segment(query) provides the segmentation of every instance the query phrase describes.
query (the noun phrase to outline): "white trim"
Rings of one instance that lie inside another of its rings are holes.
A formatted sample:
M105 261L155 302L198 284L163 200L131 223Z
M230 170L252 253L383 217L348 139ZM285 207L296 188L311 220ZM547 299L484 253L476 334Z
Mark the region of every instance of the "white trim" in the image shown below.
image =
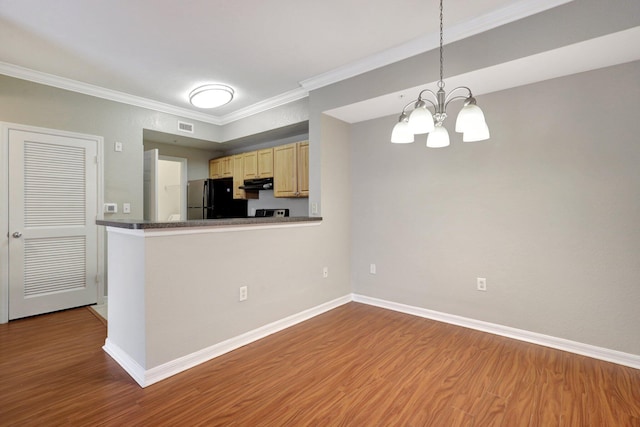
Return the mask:
M143 367L141 366L122 349L107 338L106 338L104 347L102 347L104 351L116 361L142 388L150 384L146 384L145 371Z
M305 321L333 309L350 302L352 298L350 294L287 317L211 346L168 362L145 371L144 369L125 353L107 339L103 348L112 357L124 368L141 387L146 387L174 375L241 347Z
M135 106L182 117L197 120L208 123L218 125L222 124L219 117L206 114L137 96L66 78L34 70L8 63L0 61L0 74L54 87L125 104Z
M519 329L481 321L431 310L384 300L357 294L349 294L258 328L147 370L142 367L123 351L107 339L103 348L141 387L146 387L241 347L288 328L352 301L472 329L581 355L633 368L640 369L640 356Z
M539 345L573 353L630 367L640 370L640 355L636 355L546 335L496 324L472 319L413 306L398 303L356 294L353 294L353 301L374 306L434 320L481 331Z
M297 100L307 97L309 93L303 88L297 88L241 109L223 116L216 116L153 100L66 78L34 70L0 61L0 74L70 91L147 109L220 126L260 113ZM217 142L221 143L226 141L222 140Z
M233 122L277 107L283 105L308 97L308 91L304 88L297 88L259 102L239 110L230 113L220 117L220 124L225 125Z
M96 138L97 148L97 174L96 205L97 219L104 219L103 207L104 203L104 138L101 136L92 136ZM105 251L105 232L99 227L97 227L97 273L99 277L99 282L97 288L97 304L102 304L106 301L105 288Z
M8 224L8 207L9 203L8 196L8 187L9 183L8 170L8 144L10 124L2 122L0 122L0 160L0 199L0 324L8 322L9 314L9 305L8 301L9 297L8 254L9 233Z

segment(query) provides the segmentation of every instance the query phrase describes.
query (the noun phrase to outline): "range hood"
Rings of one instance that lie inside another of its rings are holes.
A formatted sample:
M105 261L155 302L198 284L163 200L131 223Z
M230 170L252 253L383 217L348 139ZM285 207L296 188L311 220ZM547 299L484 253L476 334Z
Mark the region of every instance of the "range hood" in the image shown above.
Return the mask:
M244 180L244 185L238 188L248 191L271 190L273 189L273 178L258 178L254 179L250 179Z

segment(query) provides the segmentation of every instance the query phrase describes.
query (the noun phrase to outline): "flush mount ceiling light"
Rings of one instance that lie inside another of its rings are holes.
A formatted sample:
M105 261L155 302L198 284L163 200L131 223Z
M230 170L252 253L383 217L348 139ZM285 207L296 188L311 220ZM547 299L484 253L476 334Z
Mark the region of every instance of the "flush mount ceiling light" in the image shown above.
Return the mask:
M437 84L439 90L435 93L428 89L422 90L417 99L410 102L403 109L398 121L392 131L391 143L414 143L414 134L420 134L429 133L425 146L433 148L445 147L449 145L449 135L443 123L447 116L446 110L450 102L456 100L464 100L464 105L457 117L454 131L463 133L463 141L467 142L484 140L489 139L489 130L482 111L477 105L470 89L465 86L455 88L447 95L444 90L445 84L443 80L443 1L440 0L440 78ZM467 91L466 95L453 95L461 91ZM427 108L427 103L433 108L434 112ZM413 111L406 110L413 104ZM434 100L422 97L428 95Z
M233 99L234 91L231 87L220 84L210 84L208 85L201 86L193 90L189 95L190 103L196 107L201 108L215 108L227 104Z

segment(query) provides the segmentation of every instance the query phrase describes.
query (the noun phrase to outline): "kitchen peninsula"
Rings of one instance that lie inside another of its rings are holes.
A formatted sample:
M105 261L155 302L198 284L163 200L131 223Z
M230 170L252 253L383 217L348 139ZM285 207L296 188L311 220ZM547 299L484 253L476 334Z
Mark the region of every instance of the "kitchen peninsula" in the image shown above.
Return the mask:
M177 222L158 222L127 220L97 220L98 225L106 226L108 237L108 331L104 349L143 387L158 381L305 319L303 314L288 311L292 301L309 308L314 306L310 297L322 281L322 259L309 261L309 257L300 255L309 250L310 243L322 237L322 217L252 217L214 220L197 220ZM239 298L244 287L245 299ZM336 305L328 304L327 310ZM292 289L290 283L298 284Z

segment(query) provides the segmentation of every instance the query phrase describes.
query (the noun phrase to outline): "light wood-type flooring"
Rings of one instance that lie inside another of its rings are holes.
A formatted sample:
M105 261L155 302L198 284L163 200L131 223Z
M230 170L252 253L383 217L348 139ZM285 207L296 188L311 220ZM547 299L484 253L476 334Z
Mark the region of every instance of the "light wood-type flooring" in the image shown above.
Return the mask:
M102 350L107 328L87 307L0 324L0 426L317 426L625 426L640 426L640 371L568 353L361 304L350 303L158 383L142 389Z

